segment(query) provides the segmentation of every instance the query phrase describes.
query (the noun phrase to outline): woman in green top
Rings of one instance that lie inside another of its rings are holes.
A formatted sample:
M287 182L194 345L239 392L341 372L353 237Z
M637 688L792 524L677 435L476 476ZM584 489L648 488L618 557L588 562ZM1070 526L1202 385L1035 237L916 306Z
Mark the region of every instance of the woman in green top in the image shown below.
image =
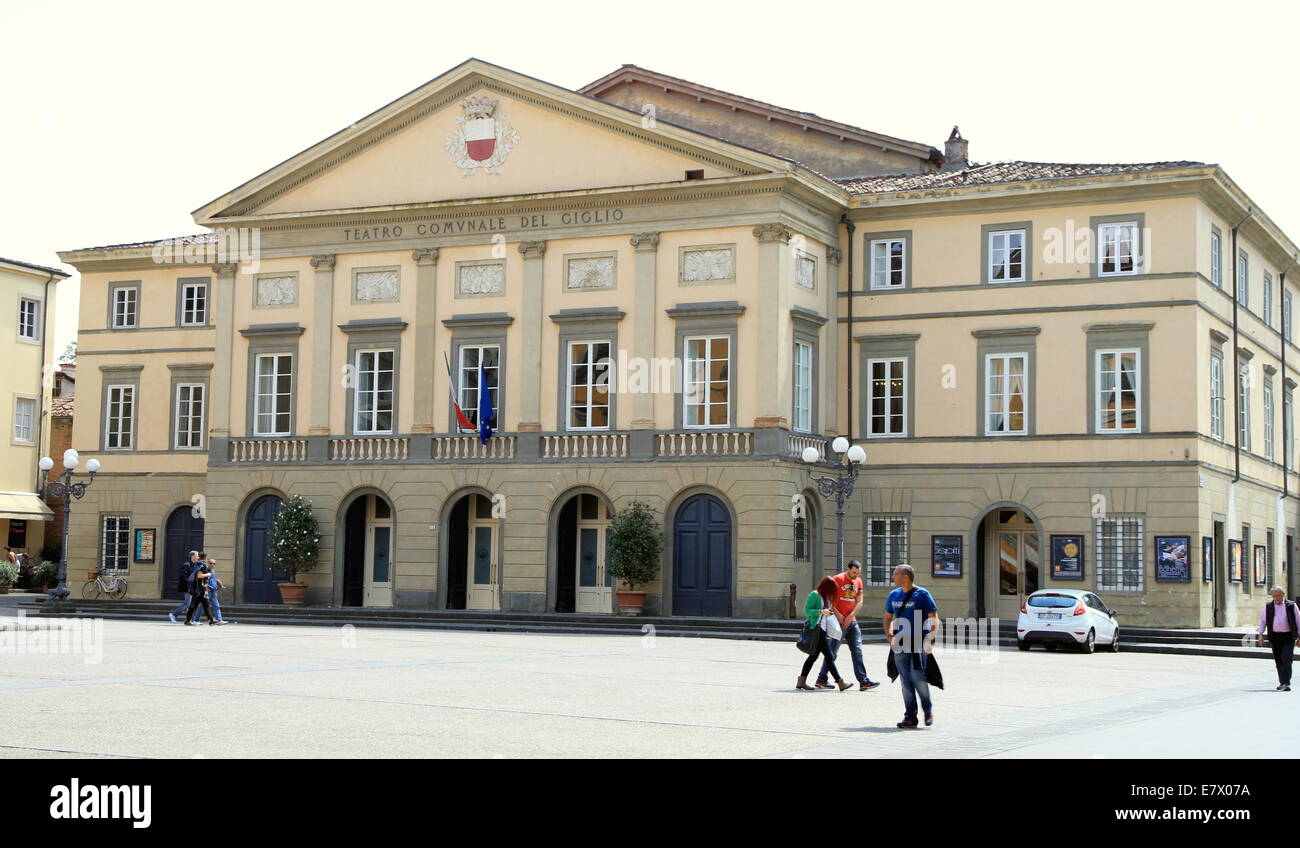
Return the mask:
M820 657L824 657L830 674L841 691L852 686L843 680L836 667L822 623L824 618L833 614L831 607L834 601L837 587L834 580L826 576L807 597L804 609L807 626L818 629L817 648L807 656L795 688L812 691L814 687L807 685L806 679L815 661Z

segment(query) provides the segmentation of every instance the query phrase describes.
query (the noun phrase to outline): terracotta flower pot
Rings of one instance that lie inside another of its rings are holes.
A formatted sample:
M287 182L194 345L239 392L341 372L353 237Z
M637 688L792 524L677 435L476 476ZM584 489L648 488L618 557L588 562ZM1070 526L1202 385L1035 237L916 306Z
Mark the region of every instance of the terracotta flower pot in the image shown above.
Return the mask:
M638 616L642 614L642 609L646 593L642 591L628 591L616 590L615 593L618 603L620 615Z
M9 594L11 586L8 584L4 585L0 585L0 594Z
M280 583L278 584L282 599L283 604L287 606L298 606L303 605L308 585L300 583Z

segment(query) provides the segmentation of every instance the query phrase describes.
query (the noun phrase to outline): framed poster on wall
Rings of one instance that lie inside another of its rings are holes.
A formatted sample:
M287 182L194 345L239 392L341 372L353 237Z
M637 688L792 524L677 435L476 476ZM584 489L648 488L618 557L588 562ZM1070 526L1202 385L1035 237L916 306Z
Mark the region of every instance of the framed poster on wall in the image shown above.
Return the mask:
M1264 586L1267 578L1267 548L1262 545L1255 545L1253 555L1253 572L1254 584L1257 586Z
M135 530L133 560L137 563L155 563L155 548L156 528L138 528Z
M1202 543L1203 577L1204 582L1213 582L1214 560L1214 555L1213 538L1208 536L1202 536Z
M1066 580L1084 580L1084 540L1082 535L1054 535L1050 536L1051 552L1051 575L1053 579Z
M1191 573L1190 536L1155 536L1156 568L1155 578L1157 582L1191 582Z
M959 535L932 535L932 578L958 578L962 577L963 557L963 537Z
M1243 582L1244 578L1243 543L1241 540L1229 540L1229 576L1230 582L1237 583Z

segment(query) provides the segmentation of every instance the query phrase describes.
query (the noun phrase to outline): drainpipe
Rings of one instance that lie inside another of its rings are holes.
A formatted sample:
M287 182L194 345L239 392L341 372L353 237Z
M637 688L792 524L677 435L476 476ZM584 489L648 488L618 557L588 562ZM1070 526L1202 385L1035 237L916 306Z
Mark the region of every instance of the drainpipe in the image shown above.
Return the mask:
M841 219L847 230L847 254L848 320L847 358L848 362L847 399L848 405L848 438L851 443L854 438L854 413L853 340L854 326L853 322L854 294L854 240L855 226L845 213Z
M42 306L42 318L43 322L41 342L40 369L41 380L40 401L40 415L34 424L37 428L36 450L35 454L37 463L42 456L44 423L49 412L45 409L45 390L46 346L53 341L50 335L49 287L54 280L56 275L52 273L44 284L44 292ZM37 467L34 492L39 494L44 486L43 474Z
M1239 228L1253 215L1253 206L1243 219L1231 228L1231 258L1233 271L1232 302L1232 313L1234 360L1234 467L1234 476L1231 482L1236 484L1240 479L1240 435L1242 411L1240 407L1241 377L1240 369L1239 328L1238 316L1239 308L1239 258L1237 245Z

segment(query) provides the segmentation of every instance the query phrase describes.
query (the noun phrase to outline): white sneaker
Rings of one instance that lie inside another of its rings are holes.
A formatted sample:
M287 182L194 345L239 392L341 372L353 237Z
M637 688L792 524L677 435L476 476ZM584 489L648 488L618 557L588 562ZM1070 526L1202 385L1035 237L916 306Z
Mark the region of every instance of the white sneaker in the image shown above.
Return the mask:
M171 623L176 623L177 619L174 613L169 613L169 618Z

